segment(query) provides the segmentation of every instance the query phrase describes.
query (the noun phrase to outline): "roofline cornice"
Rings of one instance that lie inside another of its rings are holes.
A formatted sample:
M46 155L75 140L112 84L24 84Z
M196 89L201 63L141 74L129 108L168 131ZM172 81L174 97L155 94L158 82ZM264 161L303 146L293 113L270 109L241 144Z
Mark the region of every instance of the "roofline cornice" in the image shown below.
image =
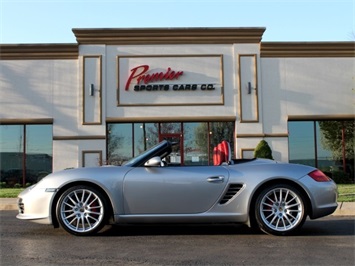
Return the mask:
M355 57L355 42L350 41L348 42L261 42L261 47L260 56L263 57L277 58L284 57Z
M65 59L77 59L79 54L79 49L78 44L0 44L0 60L36 60Z
M260 42L264 28L207 28L202 30L201 28L192 28L192 29L73 29L78 39L79 44L0 44L0 60L50 60L50 59L78 59L79 56L79 45L94 44L120 45L131 44L131 45L143 45L143 44L234 44L234 43L246 43L260 42L260 56L265 58L286 58L287 57L355 57L355 42Z
M106 28L98 29L94 28L82 29L72 29L78 43L81 44L96 44L119 45L136 45L159 44L221 44L244 43L259 43L266 28L250 28L244 27L246 28L128 28L124 29L120 28Z

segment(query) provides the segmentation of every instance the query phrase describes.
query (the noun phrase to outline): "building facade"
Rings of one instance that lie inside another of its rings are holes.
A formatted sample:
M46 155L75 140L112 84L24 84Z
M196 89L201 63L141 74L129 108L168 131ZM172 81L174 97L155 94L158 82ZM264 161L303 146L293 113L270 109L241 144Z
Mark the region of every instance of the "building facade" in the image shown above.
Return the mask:
M354 133L355 42L261 42L265 28L162 28L158 29L72 29L78 43L72 44L5 44L0 46L0 70L1 86L0 91L1 181L9 185L34 183L49 172L74 167L84 167L106 164L120 164L163 139L169 139L181 143L170 159L177 163L187 165L211 164L213 147L224 138L232 144L234 157L241 158L253 157L253 152L260 140L266 140L271 148L275 160L313 165L331 174L337 171L343 172L353 178L354 174Z

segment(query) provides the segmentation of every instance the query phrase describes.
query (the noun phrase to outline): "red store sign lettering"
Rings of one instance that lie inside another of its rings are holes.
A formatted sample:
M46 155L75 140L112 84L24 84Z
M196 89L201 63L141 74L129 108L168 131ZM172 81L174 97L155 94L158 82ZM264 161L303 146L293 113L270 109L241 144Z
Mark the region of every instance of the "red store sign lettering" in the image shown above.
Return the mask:
M131 69L131 74L128 79L126 83L125 90L127 91L132 81L132 80L136 79L137 81L137 85L141 84L142 81L145 84L152 82L167 80L171 80L178 79L183 73L183 71L171 71L171 70L170 66L165 73L163 72L159 72L148 74L145 73L149 70L149 65L142 65Z
M169 66L165 72L147 73L149 69L149 65L141 65L131 69L131 73L126 82L125 90L128 91L132 83L136 80L136 85L134 85L134 91L167 91L170 89L170 85L168 84L150 85L146 85L152 82L155 82L169 80L176 80L183 75L184 71L174 71ZM176 84L171 86L173 91L190 90L196 90L198 87L202 90L213 90L215 89L213 84L203 84L199 85L195 84Z

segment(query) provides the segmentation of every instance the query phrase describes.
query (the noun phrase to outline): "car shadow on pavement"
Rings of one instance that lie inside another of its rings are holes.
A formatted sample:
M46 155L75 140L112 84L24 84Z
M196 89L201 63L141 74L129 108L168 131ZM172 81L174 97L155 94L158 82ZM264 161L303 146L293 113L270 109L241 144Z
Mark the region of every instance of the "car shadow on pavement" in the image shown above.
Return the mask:
M245 225L204 225L195 225L165 224L159 225L155 224L153 225L116 225L108 226L101 231L98 235L103 236L138 236L161 235L225 235L238 234L243 235L250 234L254 234L253 230Z
M298 235L305 236L315 235L316 236L325 236L323 235L332 236L355 236L355 217L350 217L348 216L343 218L339 217L335 220L322 220L324 219L316 220L307 220Z
M96 236L138 236L161 235L254 235L259 234L263 235L264 233L254 230L243 224L232 224L198 225L194 224L190 225L172 224L163 224L159 225L155 224L153 225L117 225L107 226ZM307 220L299 232L294 235L297 236L342 236L340 235L349 236L355 236L355 221L354 217L346 217L342 219L330 220Z

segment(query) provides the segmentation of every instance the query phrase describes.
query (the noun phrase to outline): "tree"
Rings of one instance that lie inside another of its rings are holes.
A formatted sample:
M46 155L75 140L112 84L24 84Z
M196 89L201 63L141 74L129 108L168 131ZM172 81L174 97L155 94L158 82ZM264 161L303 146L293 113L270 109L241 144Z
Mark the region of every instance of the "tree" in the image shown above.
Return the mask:
M355 141L354 137L355 121L319 121L319 124L321 132L321 140L322 146L326 149L331 151L333 159L342 161L344 159L354 159L354 141ZM345 153L345 158L343 158L343 153Z
M270 147L266 141L262 139L256 147L254 151L254 156L255 158L259 158L272 159L273 161L272 151Z

